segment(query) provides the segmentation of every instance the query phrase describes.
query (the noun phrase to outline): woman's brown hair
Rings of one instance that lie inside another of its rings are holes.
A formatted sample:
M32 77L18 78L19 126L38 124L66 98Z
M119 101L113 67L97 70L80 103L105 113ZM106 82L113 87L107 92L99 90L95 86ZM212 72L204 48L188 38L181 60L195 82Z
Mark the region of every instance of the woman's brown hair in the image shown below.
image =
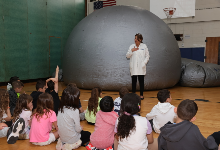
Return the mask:
M91 96L88 102L88 107L89 114L90 116L92 110L93 112L93 113L95 116L97 112L97 108L99 104L98 103L100 95L102 91L100 88L93 88L91 94Z
M22 110L26 110L24 109L30 110L27 105L31 102L33 101L33 99L30 95L26 94L21 94L18 99L16 103L16 106L14 110L13 121L14 123L18 118L19 120L19 117L22 112Z
M37 103L37 107L34 111L32 116L35 116L39 122L40 119L44 114L48 117L46 118L49 118L51 114L51 110L53 110L53 98L50 94L46 93L43 93L39 95Z
M6 113L9 106L9 95L7 91L8 90L2 89L0 89L0 123L3 119L3 114Z
M143 43L143 38L142 34L138 33L134 36L137 37L137 40L142 43Z

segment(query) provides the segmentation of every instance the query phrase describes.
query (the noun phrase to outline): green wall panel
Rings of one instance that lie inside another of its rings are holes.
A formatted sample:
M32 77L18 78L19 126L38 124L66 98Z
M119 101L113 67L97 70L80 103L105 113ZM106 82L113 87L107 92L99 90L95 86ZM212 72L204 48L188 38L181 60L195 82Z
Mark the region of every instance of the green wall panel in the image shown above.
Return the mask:
M4 14L3 13L3 9L0 9L0 82L4 82L6 80L5 75L5 66L4 51L5 53L4 44L4 24L3 20L4 22L3 18ZM0 8L3 8L3 2L4 1L0 0Z
M7 82L11 76L19 76L23 80L50 77L50 72L55 72L56 65L59 65L62 69L62 55L67 40L72 30L79 21L85 17L85 4L84 0L0 0L0 82ZM51 59L49 59L49 52L50 50ZM48 40L50 36L51 41Z
M48 32L48 36L60 37L61 39L62 35L62 0L47 0L47 18ZM55 62L51 62L50 60L50 64L56 63L58 64L54 64L55 66L59 64L61 64L61 56L62 58L60 51L61 51L60 47L60 43L59 41L59 46L55 47L57 46L52 47L54 49L49 49L50 52L54 51L57 52L59 51L59 53L53 53L53 57L58 58ZM50 66L50 76L51 74L51 69L55 71L53 67L52 69ZM51 47L54 44L53 41L49 41L52 43ZM51 39L53 39L52 37Z
M85 16L85 4L84 0L75 0L75 7L74 11L75 9L76 22L77 20L76 24L78 24L78 22L80 22Z
M47 18L48 32L48 36L50 36L61 37L62 35L62 0L47 0Z
M28 69L29 71L28 62L28 37L27 16L27 0L4 0L4 5L3 9L4 13L4 32L5 54L5 64L6 78L10 79L9 78L16 75L20 77L20 79L28 79Z
M63 0L62 5L63 9L62 10L62 28L63 26L62 31L62 49L64 50L66 42L70 34L74 27L74 21L75 17L74 13L75 13L74 7L75 5L75 1L71 0Z
M28 32L29 40L29 78L32 79L40 78L44 78L49 76L49 71L48 56L49 58L48 49L48 45L49 39L47 33L47 13L46 8L47 8L46 4L46 0L28 0L28 28L29 34Z
M57 61L60 60L61 60L61 38L59 38L51 37L50 40L50 74L51 76L53 72L55 72L57 64L60 68L61 64L61 61Z

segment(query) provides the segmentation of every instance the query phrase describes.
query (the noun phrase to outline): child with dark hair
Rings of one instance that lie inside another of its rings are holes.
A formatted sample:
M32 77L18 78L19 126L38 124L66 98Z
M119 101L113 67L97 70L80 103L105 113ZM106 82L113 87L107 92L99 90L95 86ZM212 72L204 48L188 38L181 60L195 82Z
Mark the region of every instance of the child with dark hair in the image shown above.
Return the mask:
M35 145L39 145L41 146L48 145L53 142L59 137L58 132L57 120L55 112L53 110L53 99L51 95L47 93L43 93L39 95L37 103L37 107L33 112L32 118L31 125L30 133L29 134L30 142ZM55 132L51 133L52 127L52 125L54 125L56 130Z
M46 92L52 95L54 104L54 110L57 116L58 112L58 110L60 102L59 96L58 93L58 78L59 68L57 65L55 76L55 78L50 78L46 80L47 86L48 87L45 92Z
M100 88L96 87L97 88L93 88L91 94L91 96L88 102L88 106L86 111L85 118L89 124L94 125L96 120L96 114L100 109L99 104L101 100L102 90Z
M59 129L58 132L60 136L60 137L57 143L56 148L57 150L66 149L70 150L71 149L75 149L82 145L83 147L84 145L84 144L90 140L90 137L91 133L87 131L83 131L82 129L84 129L80 126L80 122L78 106L80 94L80 90L78 88L70 86L67 86L64 90L62 94L61 101L57 117Z
M46 87L46 81L45 80L41 80L41 79L37 81L36 86L36 90L38 91L33 91L30 95L32 96L33 100L33 110L37 108L37 101L40 94L45 93Z
M108 96L106 96L102 98L100 102L100 106L101 110L97 112L96 117L95 130L92 134L90 138L90 142L91 142L87 147L88 150L103 149L112 149L114 141L114 133L115 123L118 117L117 113L113 111L114 104L113 101L112 97Z
M126 149L133 150L138 150L142 149L145 150L148 148L148 144L149 144L153 143L154 139L153 138L152 129L150 124L148 120L144 117L139 116L138 114L140 110L141 97L136 94L132 93L128 93L122 98L121 105L121 114L119 118L117 119L115 127L115 133L117 133L115 137L114 147L118 150Z
M19 77L15 76L13 77L12 78L11 76L10 81L7 86L7 91L9 91L12 87L12 82L16 81L20 81Z
M11 116L9 108L9 95L6 89L0 89L0 138L5 137L7 136L7 140L8 144L14 144L17 140L19 136L19 133L23 132L25 124L24 120L22 118L18 118L12 126L10 128L6 123L6 121L11 121Z
M176 118L176 113L175 115L174 109L175 107L169 103L172 101L171 95L169 90L165 89L158 91L157 97L159 101L157 105L156 105L152 108L151 112L146 115L147 119L150 121L152 128L156 133L160 133L160 128L166 124L168 122L174 123L174 119Z
M19 135L19 139L29 139L30 128L31 118L32 113L33 105L32 103L33 99L30 95L23 93L25 94L21 94L17 101L16 106L14 112L13 121L14 123L17 119L22 118L23 118L25 122L25 126L24 131L20 134Z
M190 100L184 100L177 106L179 107L174 109L177 114L176 124L168 123L161 128L161 132L158 138L158 150L177 150L175 149L182 150L218 150L218 146L220 143L220 132L216 132L211 135L206 139L203 136L200 132L199 128L195 125L192 122L196 120L195 116L198 110L198 106L197 105L194 101Z
M120 97L119 97L114 100L114 111L119 114L117 115L120 115L120 109L121 101L125 94L129 93L129 91L126 87L122 87L119 91L119 93Z
M20 94L24 86L24 84L20 81L15 81L13 82L12 83L12 88L8 91L9 95L10 102L9 104L11 115L13 115L17 100L18 96L17 93L18 93Z
M80 115L79 113L80 119L81 120L85 120L85 113L83 108L82 107L80 99L79 100L79 106L78 107L79 111ZM77 88L77 87L75 83L70 83L66 86L68 87L68 86Z

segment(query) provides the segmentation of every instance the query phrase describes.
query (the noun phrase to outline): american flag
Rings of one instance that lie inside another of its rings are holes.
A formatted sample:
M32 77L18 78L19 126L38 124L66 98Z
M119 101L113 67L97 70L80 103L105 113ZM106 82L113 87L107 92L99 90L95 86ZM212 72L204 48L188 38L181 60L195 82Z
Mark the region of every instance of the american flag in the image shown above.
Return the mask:
M94 10L97 10L103 8L103 7L112 6L116 5L116 1L114 0L108 0L106 1L100 1L94 2Z

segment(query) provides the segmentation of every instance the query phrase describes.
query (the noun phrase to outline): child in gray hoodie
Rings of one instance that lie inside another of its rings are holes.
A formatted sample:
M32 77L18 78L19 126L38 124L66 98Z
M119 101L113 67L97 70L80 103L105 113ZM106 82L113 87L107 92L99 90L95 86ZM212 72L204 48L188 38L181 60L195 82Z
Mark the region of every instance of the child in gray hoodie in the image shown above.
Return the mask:
M195 125L192 122L196 120L195 116L197 112L198 108L196 103L194 101L190 100L184 100L179 104L178 108L175 108L175 111L177 114L176 124L168 123L161 128L161 132L158 138L158 150L210 150L218 150L218 146L220 142L220 132L216 132L211 135L206 139L203 136L200 132L199 128Z

